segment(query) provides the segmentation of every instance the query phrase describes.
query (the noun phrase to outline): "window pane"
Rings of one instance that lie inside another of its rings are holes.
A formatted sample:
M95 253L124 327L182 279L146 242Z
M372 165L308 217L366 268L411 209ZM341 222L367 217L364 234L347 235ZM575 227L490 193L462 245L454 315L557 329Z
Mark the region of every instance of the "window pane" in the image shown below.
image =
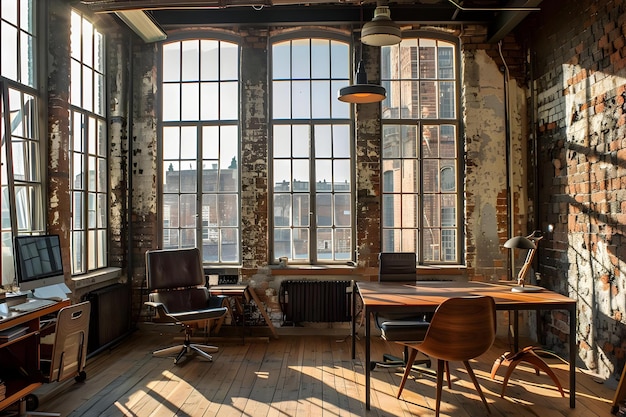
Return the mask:
M173 42L175 43L163 44L163 64L162 69L163 79L165 82L172 81L178 81L181 79L180 70L181 63L180 58L180 46L181 46L179 42ZM164 95L164 97L168 97L168 101L170 96Z
M291 117L291 83L283 81L276 81L272 83L273 109L273 117L276 119L287 119Z
M186 83L182 84L181 99L181 120L199 120L199 83Z
M200 86L201 90L200 97L200 120L218 120L219 110L219 85L216 83L202 83Z
M335 219L334 223L336 226L347 227L351 226L351 199L349 194L336 194L334 198L335 201L334 206L334 213Z
M312 84L312 118L330 118L330 106L327 104L331 102L331 96L330 83L327 81L313 81Z
M292 84L292 118L296 119L301 118L307 119L311 117L311 100L310 81L294 81Z
M214 40L208 40L204 39L200 41L201 55L200 59L201 63L201 72L200 79L207 81L215 81L219 80L219 56L218 41Z
M272 45L272 73L273 79L290 79L290 43L288 42L283 42Z
M220 80L230 80L237 81L239 78L239 47L235 44L224 42L220 42Z
M300 39L292 41L291 61L292 69L291 77L294 79L309 79L311 75L310 68L310 54L309 39Z
M181 46L182 52L182 67L181 76L182 81L192 81L199 80L199 42L196 40L191 40L189 41L183 41Z
M163 100L162 115L163 120L170 121L180 120L180 86L177 84L162 84L163 93L163 97L167 97L167 100Z
M229 82L220 84L220 120L234 120L238 119L238 107L240 102L238 95L238 82Z

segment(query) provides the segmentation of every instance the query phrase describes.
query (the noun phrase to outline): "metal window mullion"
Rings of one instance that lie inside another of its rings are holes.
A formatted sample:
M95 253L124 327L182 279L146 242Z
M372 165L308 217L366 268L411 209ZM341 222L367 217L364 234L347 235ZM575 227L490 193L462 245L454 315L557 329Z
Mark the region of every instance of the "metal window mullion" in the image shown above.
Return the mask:
M198 122L196 129L196 173L196 185L197 183L196 195L196 247L202 251L203 245L202 230L203 202L202 179L203 174L202 159L202 145L203 141L202 132L202 125ZM179 165L179 170L182 170ZM219 244L218 246L218 253L219 251Z
M315 164L317 162L317 158L315 154L315 125L312 120L309 123L311 135L311 139L309 142L309 197L311 201L310 204L311 204L309 212L309 258L312 263L317 263L317 186L315 182L316 177Z
M424 212L423 208L424 202L424 188L423 184L424 178L424 163L423 148L421 145L421 140L423 133L423 121L417 121L417 129L418 137L416 138L417 146L417 153L416 151L419 176L417 195L417 205L416 209L418 214L417 225L418 225L417 242L418 247L416 253L417 251L418 264L423 264L425 260L424 249L424 236L425 232L424 225Z
M89 197L89 155L88 140L90 131L87 115L82 113L82 119L84 127L82 131L84 136L81 138L82 150L80 153L82 155L83 171L83 178L82 191L83 191L81 216L83 228L82 227L83 243L82 252L84 256L83 272L89 271L89 249L88 236L90 228L88 223L89 219Z
M9 198L9 209L11 217L11 229L12 233L17 230L16 208L15 195L14 196L15 189L13 163L12 150L12 139L10 117L9 96L8 91L9 89L6 83L0 82L1 91L4 110L3 112L5 132L3 131L6 143L4 143L6 155L7 171L7 188L12 191L7 193Z

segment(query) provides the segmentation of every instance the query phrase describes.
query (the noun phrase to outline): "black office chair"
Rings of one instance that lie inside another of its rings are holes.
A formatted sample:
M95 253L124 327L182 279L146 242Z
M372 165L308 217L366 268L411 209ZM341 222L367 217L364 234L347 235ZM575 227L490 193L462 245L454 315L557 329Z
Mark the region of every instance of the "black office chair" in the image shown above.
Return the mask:
M156 356L170 356L175 355L175 365L189 353L196 353L207 359L212 360L210 353L218 351L217 347L200 344L192 343L190 338L195 327L205 326L210 321L223 318L228 310L222 306L222 297L211 297L208 290L204 285L205 279L199 249L191 249L161 250L151 250L146 252L146 264L147 286L150 291L149 300L146 304L156 310L155 321L174 323L182 325L186 334L183 345L170 347L152 352Z
M391 342L417 342L422 341L429 327L428 318L433 314L425 313L383 313L375 313L375 325L380 329L382 338ZM416 254L412 252L380 252L379 257L379 282L410 282L415 283L417 279L416 268ZM383 361L373 362L369 365L372 370L377 366L388 367L405 367L408 356L408 349L405 345L403 358L399 358L389 353L383 354ZM415 364L421 364L430 367L431 363L430 358L415 360Z

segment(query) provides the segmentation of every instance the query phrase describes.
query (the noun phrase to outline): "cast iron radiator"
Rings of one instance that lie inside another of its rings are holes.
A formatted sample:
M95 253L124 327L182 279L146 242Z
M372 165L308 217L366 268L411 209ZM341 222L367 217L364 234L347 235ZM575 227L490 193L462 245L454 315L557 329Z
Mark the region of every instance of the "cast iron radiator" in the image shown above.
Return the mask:
M131 313L130 306L130 297L128 285L123 284L115 284L91 292L86 295L85 299L91 301L91 310L89 331L88 338L88 353L92 353L95 351L105 347L111 345L125 336L130 332Z
M304 322L344 322L351 321L351 313L352 281L344 280L339 281L303 280L285 280L281 282L279 293L279 301L283 315L283 322L293 324Z

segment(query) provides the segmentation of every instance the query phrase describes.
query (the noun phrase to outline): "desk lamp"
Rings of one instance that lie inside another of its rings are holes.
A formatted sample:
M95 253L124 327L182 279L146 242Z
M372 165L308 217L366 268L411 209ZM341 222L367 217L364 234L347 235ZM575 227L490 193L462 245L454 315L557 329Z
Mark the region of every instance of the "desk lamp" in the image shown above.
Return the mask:
M491 374L491 378L494 380L498 369L502 364L507 367L502 386L501 397L503 397L509 379L513 371L520 362L527 362L535 368L535 372L538 376L540 370L544 371L553 381L563 398L565 395L563 389L557 377L548 365L536 352L549 353L542 349L532 346L528 346L516 352L507 352L495 361L492 367ZM527 237L517 236L510 239L505 242L504 247L511 249L527 249L528 251L525 261L518 274L518 286L512 288L511 291L516 292L534 292L543 291L541 286L525 286L525 277L529 270L537 247L537 242L543 238L541 231L537 230Z
M525 286L525 278L529 270L537 248L536 242L542 239L541 232L539 231L535 231L530 235L525 237L523 236L516 236L508 240L504 244L504 248L515 249L526 249L528 250L525 261L518 274L517 281L518 285L512 288L512 291L517 292L534 292L541 291L543 287L533 286Z

